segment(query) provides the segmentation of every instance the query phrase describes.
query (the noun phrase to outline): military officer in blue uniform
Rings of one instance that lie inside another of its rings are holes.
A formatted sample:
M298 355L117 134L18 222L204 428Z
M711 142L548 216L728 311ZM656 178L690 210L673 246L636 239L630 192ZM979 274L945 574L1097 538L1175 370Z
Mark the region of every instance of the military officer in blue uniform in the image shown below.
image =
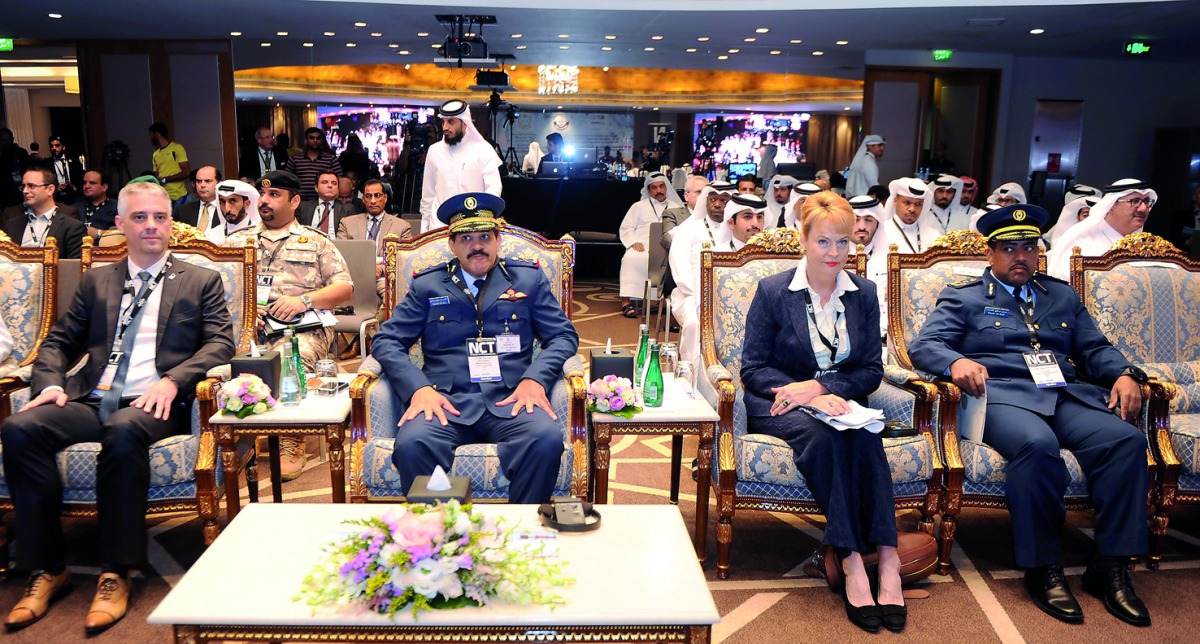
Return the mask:
M399 424L392 459L404 481L411 483L415 476L430 474L438 464L449 472L457 446L474 443L496 443L504 475L509 479L511 503L542 503L550 500L565 445L547 394L562 376L563 363L577 352L578 334L555 298L549 280L536 264L499 258L504 200L486 193L463 193L439 206L437 217L449 227L449 246L456 259L414 275L409 292L375 337L372 353L407 408ZM424 366L420 369L409 360L409 348L419 340L423 346ZM535 338L541 342L541 351L535 358L531 348Z
M946 288L909 351L916 368L949 376L967 395L987 398L983 441L1005 458L1007 504L1012 518L1017 565L1026 568L1025 587L1041 610L1070 624L1083 621L1083 614L1064 577L1060 559L1060 531L1065 518L1064 495L1070 478L1059 451L1062 447L1074 453L1086 477L1095 507L1095 556L1083 576L1083 589L1102 599L1109 612L1132 625L1149 626L1150 614L1135 592L1125 565L1130 558L1147 552L1146 502L1148 485L1145 436L1134 426L1142 404L1139 384L1147 379L1099 331L1070 284L1037 272L1038 238L1050 216L1036 205L1017 204L984 214L977 226L988 240L989 269L979 278L963 280Z

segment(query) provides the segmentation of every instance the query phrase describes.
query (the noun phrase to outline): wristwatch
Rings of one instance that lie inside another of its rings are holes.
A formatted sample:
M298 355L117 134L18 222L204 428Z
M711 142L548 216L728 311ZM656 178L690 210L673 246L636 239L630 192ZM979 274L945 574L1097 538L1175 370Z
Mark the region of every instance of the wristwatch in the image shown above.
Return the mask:
M1130 376L1136 383L1143 384L1149 381L1149 377L1145 371L1135 366L1130 366L1121 372L1120 376Z
M301 294L300 298L303 304L309 309L313 309L313 304L311 299L308 294Z

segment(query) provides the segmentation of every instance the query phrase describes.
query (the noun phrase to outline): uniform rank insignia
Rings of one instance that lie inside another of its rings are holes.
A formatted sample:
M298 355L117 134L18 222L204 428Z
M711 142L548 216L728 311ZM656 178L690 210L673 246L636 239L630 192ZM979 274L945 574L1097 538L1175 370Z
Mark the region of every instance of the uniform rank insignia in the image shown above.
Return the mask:
M497 297L498 300L504 300L511 301L528 298L527 294L515 290L510 288L506 291Z
M977 277L969 277L950 284L951 287L956 288L962 288L981 282L981 279Z
M298 243L307 243L308 239L308 237L304 236L300 236L298 240Z

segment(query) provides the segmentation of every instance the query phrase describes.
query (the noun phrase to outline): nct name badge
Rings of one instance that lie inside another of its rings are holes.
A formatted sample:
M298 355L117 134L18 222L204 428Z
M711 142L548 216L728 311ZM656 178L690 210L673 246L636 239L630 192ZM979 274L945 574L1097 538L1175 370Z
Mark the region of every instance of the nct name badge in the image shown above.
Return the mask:
M1024 359L1030 371L1032 377L1037 387L1044 388L1065 386L1065 381L1055 355L1049 351L1037 351L1023 353Z
M265 306L269 303L274 276L269 274L259 274L256 279L257 283L256 288L256 301L259 306Z
M484 382L496 382L501 380L501 374L498 356L498 344L496 338L486 337L481 337L467 340L468 364L471 382L479 383Z

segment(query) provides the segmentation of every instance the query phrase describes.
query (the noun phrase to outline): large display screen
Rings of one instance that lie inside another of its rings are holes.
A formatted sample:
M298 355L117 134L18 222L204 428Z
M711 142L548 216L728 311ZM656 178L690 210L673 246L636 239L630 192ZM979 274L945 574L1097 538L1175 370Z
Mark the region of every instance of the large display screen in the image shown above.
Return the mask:
M774 144L777 149L774 159L776 164L806 162L805 142L807 121L810 115L805 113L750 113L746 114L698 114L695 119L693 145L695 151L692 163L697 173L710 174L718 166L727 168L731 164L760 164L767 144Z
M336 155L346 149L346 139L352 133L358 135L373 162L380 167L394 162L399 157L406 134L414 143L414 151L433 142L432 137L437 135L431 123L434 119L434 108L401 106L373 107L317 107L319 127L326 132L326 138Z

